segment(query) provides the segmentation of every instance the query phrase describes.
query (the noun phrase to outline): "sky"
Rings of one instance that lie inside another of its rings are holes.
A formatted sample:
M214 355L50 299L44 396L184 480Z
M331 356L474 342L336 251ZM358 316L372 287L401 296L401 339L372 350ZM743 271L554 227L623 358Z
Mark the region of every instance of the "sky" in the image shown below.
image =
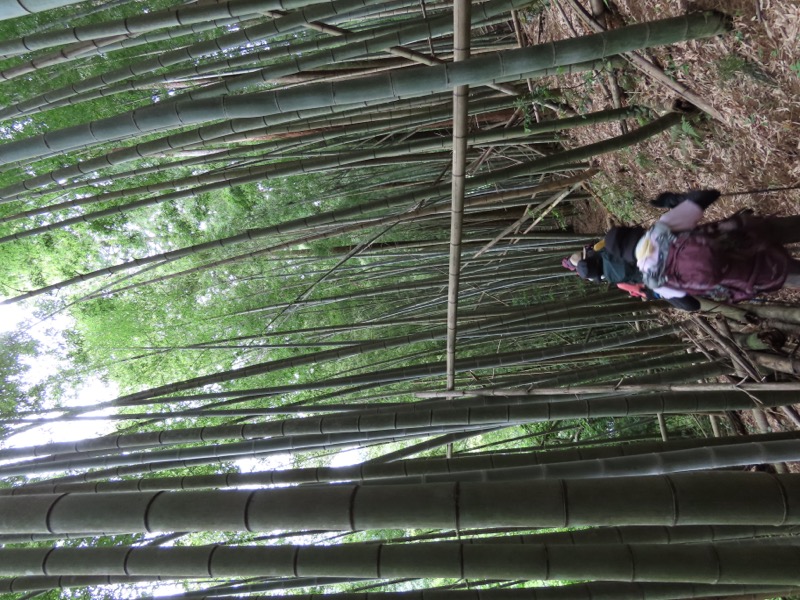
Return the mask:
M0 447L7 446L28 446L55 441L68 441L90 438L109 433L113 430L112 422L103 420L78 422L58 423L36 428L0 443ZM118 395L118 390L98 380L88 380L85 385L75 391L74 399L70 404L77 406L112 399ZM50 346L57 342L57 337L70 326L69 317L59 316L49 321L46 326L34 326L27 332L41 343ZM292 455L286 454L263 459L242 459L234 462L241 472L250 472L267 468L283 469L292 467ZM17 305L0 305L0 332L15 330L24 321L33 322L33 316L23 308ZM182 585L170 582L165 582L157 585L143 584L134 592L127 590L121 597L130 592L132 597L139 597L140 592L157 597L178 594L185 591ZM365 452L358 448L337 453L330 462L330 466L344 466L360 462L365 459ZM33 380L43 377L59 367L53 358L32 362L30 373Z
M53 441L58 442L78 440L96 437L113 432L113 423L106 420L85 421L49 424L12 437L0 446L29 446ZM117 387L94 378L85 380L84 385L74 391L73 398L67 403L71 406L84 406L113 399L119 395ZM51 347L58 342L57 337L72 325L68 316L55 316L45 324L35 326L27 331L42 344ZM25 321L35 322L32 314L20 305L0 305L0 332L13 330ZM273 458L270 464L265 465L263 460L255 459L243 459L237 462L237 467L243 472L250 472L267 468L291 468L291 455ZM33 383L58 369L58 363L48 356L31 364L30 377ZM364 458L364 451L357 449L336 453L331 462L330 466L344 466L361 462ZM105 414L112 412L109 407Z
M33 429L11 437L1 445L6 446L27 446L51 442L71 441L95 437L108 433L113 429L113 424L105 419L79 422L55 423ZM67 402L71 406L83 406L115 398L119 394L115 386L107 384L96 378L90 378L85 380L83 385L73 391L73 397ZM36 324L26 332L46 347L53 347L63 332L72 325L69 317L61 315L49 319L46 324ZM29 310L18 304L0 305L0 332L12 331L25 322L35 323L35 319ZM33 383L55 372L59 366L55 359L46 356L29 363L31 368L28 374L28 381Z

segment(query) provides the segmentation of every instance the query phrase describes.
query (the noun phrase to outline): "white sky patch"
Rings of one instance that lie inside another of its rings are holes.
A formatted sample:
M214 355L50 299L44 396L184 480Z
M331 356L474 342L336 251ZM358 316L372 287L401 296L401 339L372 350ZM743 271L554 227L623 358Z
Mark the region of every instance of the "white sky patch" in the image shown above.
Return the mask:
M19 324L29 316L18 304L13 304L9 305L0 305L0 332L7 332L16 329Z
M152 584L142 585L142 589L147 592L151 592L154 597L178 595L185 593L187 589L183 585L174 583L160 582L155 588L147 587Z
M71 441L92 438L111 433L114 428L112 422L105 419L80 420L79 421L53 422L34 428L10 437L1 444L7 447L21 447L53 442ZM0 305L0 331L12 331L25 322L35 323L27 332L45 348L53 349L58 347L60 337L63 331L72 326L71 318L63 315L57 315L42 323L37 323L32 314L20 305ZM90 377L84 379L82 385L72 390L64 399L64 405L71 407L88 406L110 400L118 396L118 388L114 385L109 385L98 378ZM26 380L33 384L57 372L60 366L57 360L51 356L43 355L32 361L25 362L31 367L26 374ZM95 411L89 414L96 416L112 414L113 408L102 411Z
M241 473L248 473L263 472L273 470L285 470L294 468L293 457L290 453L282 453L259 458L244 458L233 461L234 464ZM355 448L336 452L330 459L329 466L334 467L341 467L348 466L360 463L368 458L367 451L362 448ZM257 485L251 486L239 486L242 488L260 488L263 486Z
M343 467L361 463L368 458L366 450L362 448L353 448L353 449L337 452L330 461L330 467Z
M112 433L114 429L114 422L104 419L84 419L61 422L53 421L13 436L0 443L0 447L22 447L54 442L62 442L89 439ZM117 397L119 393L118 386L104 382L98 378L84 378L83 384L63 398L63 405L67 407L79 407L102 403ZM56 315L45 322L34 325L27 332L48 349L58 348L61 333L73 325L71 319L64 315ZM278 454L266 457L235 460L236 467L243 473L293 468L292 454ZM17 304L0 306L0 331L12 331L25 322L36 323L35 319L29 311ZM29 363L31 368L25 377L29 382L34 383L56 372L59 368L58 361L49 356L45 355ZM331 459L330 466L337 467L357 464L368 458L365 449L354 448L336 453ZM113 414L114 408L108 408L90 412L85 416L100 416ZM294 373L294 378L299 380L299 373Z
M54 442L63 442L89 439L112 433L114 429L113 423L105 419L83 419L85 420L53 421L9 437L3 445L9 447L24 447ZM70 401L68 406L86 406L116 397L117 393L107 394L112 388L99 380L90 380L85 384L75 391L74 402ZM101 411L95 411L90 414L96 416L109 415L113 414L113 409L109 408Z
M273 470L281 470L293 468L293 462L292 455L288 453L281 453L259 458L244 458L233 461L233 464L238 468L241 473L252 473ZM262 486L251 486L259 488Z

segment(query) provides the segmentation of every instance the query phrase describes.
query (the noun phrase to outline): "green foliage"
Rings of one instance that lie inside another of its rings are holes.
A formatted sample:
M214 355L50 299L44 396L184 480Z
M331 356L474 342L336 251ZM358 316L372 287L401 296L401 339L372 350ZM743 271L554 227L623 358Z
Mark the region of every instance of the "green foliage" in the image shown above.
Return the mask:
M637 165L641 168L646 170L653 167L655 163L652 158L645 153L641 152L637 152L635 157L635 161Z
M39 345L33 338L21 331L0 332L0 411L5 416L9 416L20 410L33 411L41 408L44 390L42 384L28 381L32 365L39 356Z
M688 63L677 64L671 57L668 60L664 70L668 75L675 76L680 73L684 75L688 74L690 67Z
M720 58L716 63L717 75L722 83L728 84L738 78L745 77L764 84L774 85L774 79L770 76L756 63L740 55L735 54L731 54Z
M555 220L557 224L559 229L565 230L568 229L568 224L566 219L562 213L558 209L554 209L549 213Z
M637 201L632 190L624 189L607 184L597 187L597 192L600 199L603 204L607 209L612 214L624 223L634 223L638 221L638 213L636 207Z
M690 136L693 140L700 141L701 137L689 119L684 118L681 123L681 129L686 135Z
M39 237L10 242L3 245L3 261L0 261L0 295L8 297L26 290L42 286L61 279L67 278L91 268L104 264L102 252L90 237L74 235L70 232L52 232Z
M523 112L523 125L526 131L530 131L532 126L536 123L535 116L533 110L533 105L538 104L551 104L560 100L560 93L552 89L546 85L536 85L529 94L523 95L515 100L515 107Z

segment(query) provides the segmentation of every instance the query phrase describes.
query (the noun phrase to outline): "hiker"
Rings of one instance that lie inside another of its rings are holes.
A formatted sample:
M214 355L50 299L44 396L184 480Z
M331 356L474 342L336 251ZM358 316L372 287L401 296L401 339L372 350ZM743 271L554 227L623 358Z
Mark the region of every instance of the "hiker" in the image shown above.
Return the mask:
M566 268L577 273L582 279L596 283L607 282L615 285L632 296L645 300L654 298L653 294L643 286L641 274L635 264L629 264L617 257L611 255L604 250L604 241L600 239L598 243L584 247L582 251L574 253L570 256L562 260L562 265Z
M684 194L664 192L652 204L671 209L648 230L638 227L614 227L605 236L607 252L627 262L635 263L641 271L645 285L665 299L679 299L690 295L706 297L716 300L737 302L750 299L761 293L773 291L785 287L800 287L800 261L794 260L783 246L800 240L800 216L786 217L758 217L749 212L741 212L725 220L698 226L703 213L720 195L719 190L692 190Z
M641 283L642 279L639 271L634 264L629 264L617 257L609 254L604 249L605 240L601 240L593 245L584 247L582 251L574 253L562 262L565 267L576 272L581 278L597 283L602 280L611 283Z
M596 283L606 282L614 284L620 290L626 292L632 297L645 301L663 299L678 309L689 311L695 311L700 309L700 304L697 299L689 295L679 298L662 298L656 293L646 287L642 281L642 276L635 262L631 263L609 253L604 250L605 241L602 240L593 246L586 246L582 252L577 252L561 261L565 268L576 272L582 279Z

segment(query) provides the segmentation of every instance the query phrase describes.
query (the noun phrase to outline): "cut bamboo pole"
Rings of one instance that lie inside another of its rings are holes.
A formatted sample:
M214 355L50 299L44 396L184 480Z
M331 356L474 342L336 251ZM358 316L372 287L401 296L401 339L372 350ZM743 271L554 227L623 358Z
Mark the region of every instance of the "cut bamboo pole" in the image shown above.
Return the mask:
M455 386L455 359L457 328L457 315L459 280L461 260L461 241L464 205L468 123L468 86L456 86L453 91L453 119L451 211L450 262L449 260L446 351L447 389L452 390ZM454 62L469 59L471 26L471 0L455 0L454 5Z

